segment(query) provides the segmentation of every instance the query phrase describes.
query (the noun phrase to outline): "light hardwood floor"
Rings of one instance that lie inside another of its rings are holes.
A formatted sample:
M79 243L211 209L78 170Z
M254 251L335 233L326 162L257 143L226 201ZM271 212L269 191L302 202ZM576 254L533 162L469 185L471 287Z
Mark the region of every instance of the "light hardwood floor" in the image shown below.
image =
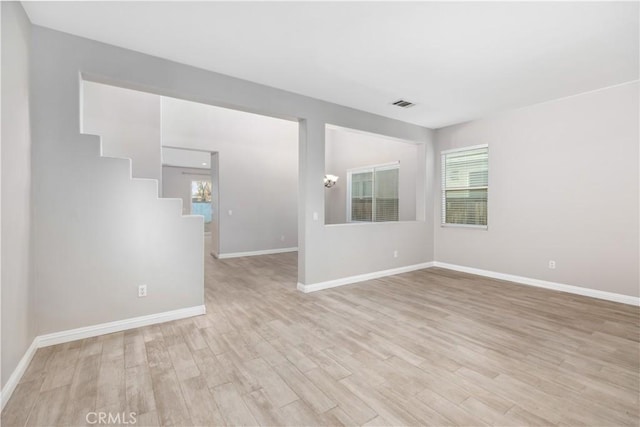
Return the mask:
M136 413L137 425L296 425L468 425L634 425L639 425L639 356L640 313L639 308L437 269L424 270L306 295L296 291L296 254L206 261L206 295L207 315L40 349L2 414L2 426L45 425L84 425L87 412Z

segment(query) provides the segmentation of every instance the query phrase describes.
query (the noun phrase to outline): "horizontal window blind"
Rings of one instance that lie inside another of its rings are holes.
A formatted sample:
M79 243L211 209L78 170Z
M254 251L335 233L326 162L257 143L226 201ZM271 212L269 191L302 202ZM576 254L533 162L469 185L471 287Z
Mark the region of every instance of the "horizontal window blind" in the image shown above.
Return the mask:
M372 221L372 217L373 213L372 209L373 199L373 171L364 171L366 172L352 173L351 176L351 221Z
M375 166L348 171L349 188L350 192L347 197L349 202L348 215L348 221L370 222L399 221L399 164L395 164Z
M488 147L484 146L442 153L442 224L470 225L487 226L488 176Z
M398 221L399 213L399 169L397 167L390 169L375 170L375 222Z

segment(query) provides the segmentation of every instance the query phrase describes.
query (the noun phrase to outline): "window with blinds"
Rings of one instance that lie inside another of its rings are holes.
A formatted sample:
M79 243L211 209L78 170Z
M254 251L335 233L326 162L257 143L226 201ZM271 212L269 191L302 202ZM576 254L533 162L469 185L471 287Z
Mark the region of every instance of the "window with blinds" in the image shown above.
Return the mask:
M348 184L347 205L347 217L349 222L374 222L399 221L399 163L395 163L348 170L347 175Z
M476 226L486 228L487 224L488 176L488 146L484 145L442 152L442 225Z

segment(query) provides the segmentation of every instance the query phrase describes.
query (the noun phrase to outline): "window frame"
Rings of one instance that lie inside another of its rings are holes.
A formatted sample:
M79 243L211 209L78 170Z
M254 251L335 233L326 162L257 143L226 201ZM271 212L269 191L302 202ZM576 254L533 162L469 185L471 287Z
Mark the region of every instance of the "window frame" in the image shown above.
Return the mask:
M346 215L347 223L360 224L392 223L396 222L400 222L400 193L400 181L398 180L398 221L375 221L375 171L388 170L398 169L398 177L400 173L400 161L391 162L348 169L347 170L347 186ZM372 183L372 221L360 221L352 219L352 175L355 173L365 173L367 172L371 172L373 176Z
M440 223L441 227L461 228L485 230L488 230L489 222L489 144L480 144L479 145L475 145L441 151L441 219ZM449 154L475 150L485 148L487 151L487 186L466 187L454 188L458 190L464 190L485 189L487 193L487 225L473 224L465 224L447 223L446 220L446 158Z

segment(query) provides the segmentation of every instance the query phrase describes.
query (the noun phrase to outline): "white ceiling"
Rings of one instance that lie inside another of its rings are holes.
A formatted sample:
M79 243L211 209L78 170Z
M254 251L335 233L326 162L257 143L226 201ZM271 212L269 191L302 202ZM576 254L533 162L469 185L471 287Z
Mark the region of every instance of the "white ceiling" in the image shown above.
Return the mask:
M520 107L638 79L639 69L639 2L633 2L405 2L160 2L23 2L32 23L111 44L401 120L434 128L469 120L503 110ZM389 105L401 97L419 104L406 110Z

